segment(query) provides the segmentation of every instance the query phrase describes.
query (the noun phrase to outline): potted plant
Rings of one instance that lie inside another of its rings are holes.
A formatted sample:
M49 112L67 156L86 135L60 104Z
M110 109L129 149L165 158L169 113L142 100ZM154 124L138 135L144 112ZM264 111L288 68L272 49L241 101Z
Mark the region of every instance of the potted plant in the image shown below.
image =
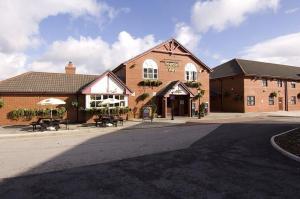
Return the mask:
M187 81L189 82L185 82L185 85L188 87L193 88L197 88L201 86L201 83L199 82L191 81Z
M0 99L0 109L4 107L4 100L2 99Z
M269 94L271 95L268 96L273 97L277 97L277 93L275 91Z

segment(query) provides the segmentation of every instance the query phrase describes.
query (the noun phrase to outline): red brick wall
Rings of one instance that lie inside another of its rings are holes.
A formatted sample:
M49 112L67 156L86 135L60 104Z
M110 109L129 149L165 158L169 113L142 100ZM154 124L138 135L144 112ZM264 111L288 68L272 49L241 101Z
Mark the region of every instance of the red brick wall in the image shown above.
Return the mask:
M77 120L77 110L71 105L72 101L77 101L77 96L75 95L55 95L33 94L2 94L1 93L0 98L4 100L4 107L0 109L0 124L3 125L29 124L31 121L26 120L22 119L16 120L12 120L7 118L7 114L12 111L19 108L38 109L48 108L46 107L48 106L43 106L37 105L38 102L44 99L51 98L57 98L66 101L66 105L63 106L67 108L67 113L65 117L74 122ZM83 95L79 96L79 106L84 106L85 100ZM83 121L85 120L85 116L83 112L79 112L79 116L78 114L79 121ZM36 118L31 119L36 121Z
M135 110L139 113L140 108L147 103L148 103L153 96L153 94L159 91L172 81L179 80L185 83L185 65L188 63L193 63L198 66L198 70L203 72L198 73L198 82L201 82L202 87L205 91L205 95L201 100L201 102L209 102L209 72L199 63L190 56L188 55L172 55L164 53L154 52L150 52L150 53L131 62L126 65L126 83L133 92L135 92L135 96L129 96L129 107ZM143 80L143 62L147 59L152 59L157 63L158 67L158 79L164 83L158 87L148 87L138 86L138 83ZM173 60L178 61L179 65L175 72L169 72L163 60ZM149 93L150 97L145 100L145 101L137 103L135 98L144 93ZM195 95L198 90L189 88Z
M244 86L243 88L244 83L243 81L243 77L228 77L226 78L210 80L211 94L213 95L211 98L211 111L218 112L244 112L243 91Z
M289 81L287 82L288 94L288 110L291 111L300 110L300 99L297 99L297 96L300 92L300 83L298 82L296 82L296 88L292 88L291 85L291 81ZM291 104L291 96L296 96L296 103L295 105Z
M232 89L236 92L244 96L244 102L237 102L230 97L223 97L223 111L221 108L221 97L212 98L211 103L211 111L237 112L268 112L279 111L279 98L282 98L283 105L283 110L287 109L290 111L296 110L300 110L300 99L297 99L297 96L300 92L300 84L298 81L296 84L296 88L291 87L291 81L287 81L283 80L283 87L278 87L276 79L268 79L268 87L263 87L261 78L249 77L236 77L232 78L224 78L211 80L211 88L212 92L221 92L221 80L223 87L223 91L231 91ZM247 96L255 96L255 106L247 106ZM274 98L274 105L269 105L269 97L271 92L276 92L278 96ZM287 84L288 106L286 108L285 88L285 84ZM291 104L291 96L296 96L296 105Z
M284 84L282 87L278 87L277 82L277 80L272 79L268 79L268 86L263 88L262 83L262 79L249 78L245 78L244 80L245 90L245 112L266 112L279 111L278 98L281 97L283 98L283 102L284 104L285 98ZM275 102L275 104L273 105L269 105L269 97L271 92L276 92L278 96L274 98ZM247 106L247 96L255 96L255 106ZM285 109L285 105L283 104L283 109Z

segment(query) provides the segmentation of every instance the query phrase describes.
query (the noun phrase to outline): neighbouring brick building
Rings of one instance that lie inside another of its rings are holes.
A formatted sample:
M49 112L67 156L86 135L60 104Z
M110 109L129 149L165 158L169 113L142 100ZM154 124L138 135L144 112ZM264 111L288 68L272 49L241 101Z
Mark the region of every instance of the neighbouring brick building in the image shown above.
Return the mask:
M211 111L218 112L260 112L285 111L300 110L300 68L292 66L283 65L246 60L238 59L233 59L213 69L210 78Z
M197 110L199 102L192 99L198 92L196 88L192 88L187 82L197 84L202 83L201 89L205 90L205 95L201 98L201 102L209 102L209 73L212 71L194 55L174 39L170 39L139 55L120 65L111 72L106 72L101 75L90 75L76 74L76 68L71 62L65 67L66 73L28 72L0 82L0 97L4 102L4 107L0 108L0 124L21 124L31 122L27 120L12 120L7 117L10 112L19 108L34 109L41 108L37 103L42 100L48 98L58 98L66 101L67 118L73 122L77 121L82 122L91 120L82 109L96 109L101 108L101 102L109 97L120 101L112 106L130 107L135 117L139 117L141 108L146 105L154 103L157 104L157 114L163 117L169 117L171 110L171 97L174 104L174 114L180 116L191 116L193 110ZM72 102L78 102L78 107L74 107Z

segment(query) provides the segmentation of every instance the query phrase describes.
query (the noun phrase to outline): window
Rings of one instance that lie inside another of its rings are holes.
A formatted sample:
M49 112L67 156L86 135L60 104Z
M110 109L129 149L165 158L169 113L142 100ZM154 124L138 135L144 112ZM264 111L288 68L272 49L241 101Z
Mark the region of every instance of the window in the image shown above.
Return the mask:
M143 78L146 79L157 79L158 77L158 67L155 61L151 59L148 59L144 61L143 66Z
M247 105L250 106L255 106L255 96L247 96Z
M296 82L291 82L291 88L296 88Z
M262 85L263 87L267 87L268 85L268 81L265 79L262 80Z
M291 104L296 104L296 96L292 96L291 99Z
M269 97L269 105L274 105L275 103L275 98L273 97Z
M125 100L125 99L124 95L91 95L90 98L90 108L96 108L107 107L107 105L102 105L101 102L106 99L110 98L119 100L119 102L114 104L109 104L110 107L117 107L119 106L124 107L126 105Z
M283 85L283 81L281 80L277 80L277 83L278 87L282 87Z
M192 63L188 63L187 65L186 63L185 70L185 80L188 81L197 81L197 70L196 66Z

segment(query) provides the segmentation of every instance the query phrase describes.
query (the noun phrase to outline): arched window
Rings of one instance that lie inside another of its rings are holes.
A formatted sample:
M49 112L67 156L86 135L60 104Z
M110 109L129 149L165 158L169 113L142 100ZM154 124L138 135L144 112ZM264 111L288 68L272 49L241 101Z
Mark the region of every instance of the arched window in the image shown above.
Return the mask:
M192 63L188 63L187 65L186 63L185 70L185 80L188 81L197 81L197 70L196 66Z
M144 61L143 66L143 75L144 79L157 79L158 75L158 67L155 61L151 59L148 59Z

